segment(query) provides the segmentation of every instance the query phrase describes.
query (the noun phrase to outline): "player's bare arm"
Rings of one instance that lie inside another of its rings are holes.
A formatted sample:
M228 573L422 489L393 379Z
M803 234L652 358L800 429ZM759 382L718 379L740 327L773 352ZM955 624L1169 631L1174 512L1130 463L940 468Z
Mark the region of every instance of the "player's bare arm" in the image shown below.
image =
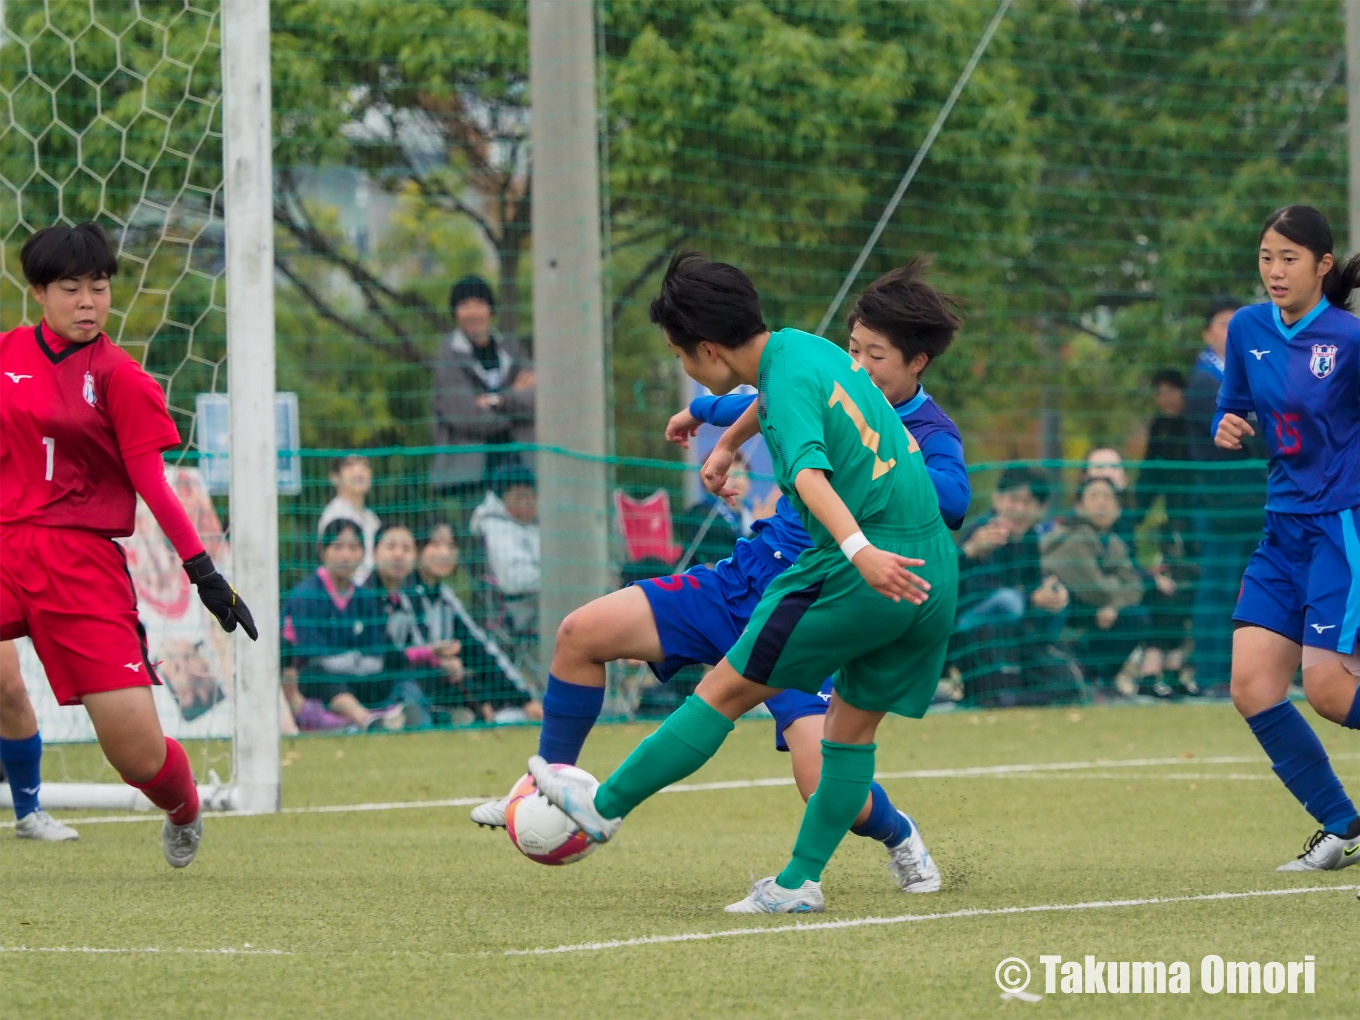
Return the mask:
M930 587L928 582L911 572L908 567L925 565L925 560L909 558L866 544L852 556L851 561L872 588L896 602L904 600L919 605L927 600ZM838 545L861 531L853 515L831 485L825 473L819 469L805 468L795 477L795 488L810 512L830 533Z

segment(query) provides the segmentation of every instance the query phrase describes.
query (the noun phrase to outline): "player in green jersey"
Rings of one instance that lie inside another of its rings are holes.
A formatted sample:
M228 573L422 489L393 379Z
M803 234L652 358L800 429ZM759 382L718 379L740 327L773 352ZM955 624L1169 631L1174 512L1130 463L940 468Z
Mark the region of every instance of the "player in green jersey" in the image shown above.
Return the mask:
M626 815L644 799L697 770L715 753L740 716L785 687L815 692L829 673L836 673L835 688L825 722L821 780L806 809L790 862L778 876L761 879L732 913L823 911L820 873L866 801L874 771L874 735L884 713L923 716L937 685L953 620L957 582L956 555L918 446L865 372L834 343L796 330L768 331L752 281L734 267L685 252L674 257L650 313L688 375L720 394L742 383L757 385L759 398L721 440L703 469L705 486L722 495L735 451L759 429L772 453L777 482L798 510L814 542L766 591L741 638L686 702L602 784L534 757L529 765L540 790L599 843L612 838Z

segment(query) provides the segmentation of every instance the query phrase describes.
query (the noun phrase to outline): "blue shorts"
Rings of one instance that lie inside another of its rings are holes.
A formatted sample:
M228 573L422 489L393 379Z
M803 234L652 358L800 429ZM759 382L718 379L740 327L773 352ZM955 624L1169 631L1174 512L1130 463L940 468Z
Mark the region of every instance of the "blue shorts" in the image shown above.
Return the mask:
M664 657L661 662L648 664L656 677L664 684L681 669L692 664L715 664L722 660L740 635L769 583L787 564L748 554L739 569L727 560L712 568L699 565L682 574L633 582L646 595L654 617ZM787 752L782 731L798 717L825 714L832 689L830 677L816 695L790 689L777 692L766 704L776 721L776 749Z
M1360 542L1352 509L1337 513L1310 515L1267 512L1264 538L1252 556L1245 571L1238 602L1233 618L1235 622L1263 627L1304 645L1350 654L1355 651L1357 631L1360 627Z

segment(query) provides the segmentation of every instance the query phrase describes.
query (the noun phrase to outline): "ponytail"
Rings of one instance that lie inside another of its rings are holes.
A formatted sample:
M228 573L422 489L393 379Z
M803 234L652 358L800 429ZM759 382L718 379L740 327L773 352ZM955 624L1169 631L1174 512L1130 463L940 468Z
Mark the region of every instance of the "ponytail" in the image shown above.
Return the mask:
M1336 262L1322 281L1323 294L1330 304L1349 311L1352 292L1360 287L1360 252L1344 263Z
M1258 245L1266 232L1273 229L1286 238L1306 248L1319 260L1333 252L1334 242L1330 226L1321 212L1311 206L1296 204L1278 209L1269 216L1258 239ZM1330 304L1348 311L1352 292L1360 286L1360 252L1344 263L1335 260L1333 267L1322 279L1322 293Z

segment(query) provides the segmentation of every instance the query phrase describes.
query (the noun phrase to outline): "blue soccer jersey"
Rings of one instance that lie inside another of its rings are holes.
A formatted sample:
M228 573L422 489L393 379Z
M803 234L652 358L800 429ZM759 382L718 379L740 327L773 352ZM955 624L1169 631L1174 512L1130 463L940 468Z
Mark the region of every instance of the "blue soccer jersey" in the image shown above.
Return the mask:
M1255 411L1270 455L1267 511L1300 515L1337 513L1360 506L1360 320L1323 299L1312 311L1291 326L1284 325L1279 310L1271 302L1242 308L1232 317L1229 327L1223 379L1211 434L1226 412L1244 416Z

